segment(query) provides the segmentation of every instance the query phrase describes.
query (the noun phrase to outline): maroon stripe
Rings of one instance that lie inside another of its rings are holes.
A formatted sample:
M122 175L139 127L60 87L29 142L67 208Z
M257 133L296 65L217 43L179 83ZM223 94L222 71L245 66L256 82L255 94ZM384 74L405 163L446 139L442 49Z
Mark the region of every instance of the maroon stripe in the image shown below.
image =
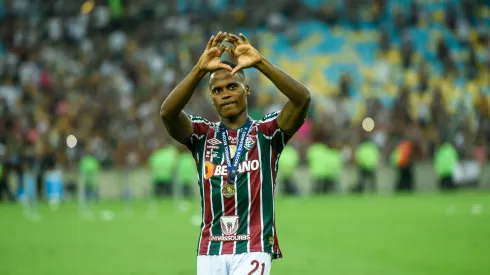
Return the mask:
M212 217L210 195L211 190L210 189L210 181L208 180L204 180L204 185L203 183L204 188L203 192L204 202L204 227L201 238L200 249L199 254L202 255L207 255L209 244L210 231L212 222Z
M250 172L250 195L251 199L250 220L250 252L262 252L262 243L261 234L262 230L261 219L261 199L260 192L262 183L260 178L261 166L260 169ZM258 141L258 135L257 138L256 144L249 153L249 160L259 159ZM256 126L254 129L254 134L259 135Z

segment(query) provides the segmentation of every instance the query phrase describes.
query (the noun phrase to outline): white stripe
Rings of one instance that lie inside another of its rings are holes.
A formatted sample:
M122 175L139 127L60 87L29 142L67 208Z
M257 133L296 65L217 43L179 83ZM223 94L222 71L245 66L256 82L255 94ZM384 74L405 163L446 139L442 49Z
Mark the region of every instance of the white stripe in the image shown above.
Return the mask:
M264 230L263 219L263 210L262 191L263 176L262 171L262 165L260 165L260 211L261 231L261 240L260 238L261 251L264 251L263 242L263 234ZM259 160L259 164L262 164L260 145L259 137L257 137L257 143Z

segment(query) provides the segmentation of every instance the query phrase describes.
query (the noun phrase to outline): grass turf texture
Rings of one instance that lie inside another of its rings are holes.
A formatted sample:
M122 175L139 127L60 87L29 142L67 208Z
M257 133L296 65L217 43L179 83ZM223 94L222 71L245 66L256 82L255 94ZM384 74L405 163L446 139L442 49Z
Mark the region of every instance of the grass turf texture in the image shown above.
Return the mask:
M459 193L385 197L318 197L309 199L278 198L276 202L278 235L285 258L273 262L272 274L306 274L379 275L384 274L411 275L490 274L490 262L487 257L490 246L490 194ZM191 218L196 212L179 212L171 202L158 202L158 216L148 215L148 203L135 201L132 205L133 214L128 214L126 206L118 202L102 202L97 206L97 210L108 209L114 211L114 219L106 222L99 217L92 221L84 220L79 216L76 204L64 204L54 212L46 205L40 205L42 220L37 222L27 220L23 215L22 205L9 204L0 205L0 274L6 275L35 274L105 275L112 274L196 274L196 247L199 228L191 224ZM471 215L473 204L482 204L483 212L478 215ZM453 204L452 213L447 214Z

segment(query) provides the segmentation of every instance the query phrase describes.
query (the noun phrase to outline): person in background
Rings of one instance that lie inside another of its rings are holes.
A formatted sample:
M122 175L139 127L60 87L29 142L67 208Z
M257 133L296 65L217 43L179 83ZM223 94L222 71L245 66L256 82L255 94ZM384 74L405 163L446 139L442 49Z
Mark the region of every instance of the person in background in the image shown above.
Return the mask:
M86 188L79 190L81 191L85 190L84 197L90 201L98 199L98 179L100 168L99 163L95 157L91 155L87 154L82 157L80 161L80 176L81 184Z
M15 201L14 196L9 187L7 179L8 175L7 170L5 167L4 160L2 156L0 154L0 201L4 200L3 199L3 194L5 194L7 199L11 201Z
M192 190L194 185L197 181L197 176L196 163L194 158L190 152L188 151L186 147L182 146L180 148L180 155L178 156L176 168L177 171L175 184L180 187L182 187L182 192L183 198L187 199L192 198L193 194Z
M334 150L328 147L326 144L317 142L310 146L307 151L307 162L309 167L309 171L312 178L314 186L312 191L316 194L325 194L333 190L335 184L338 179L340 167L339 163L340 157L338 153Z
M378 165L380 156L380 152L376 145L369 138L365 138L358 147L355 154L355 159L359 169L359 177L357 185L354 187L353 191L357 193L362 193L369 182L370 191L375 194L376 190L376 169Z
M327 174L327 178L326 180L327 184L324 188L323 193L327 193L335 191L335 189L339 184L341 174L343 166L343 160L341 155L339 151L336 146L328 146L327 149L327 156L324 162L325 167Z
M284 194L289 195L298 195L299 193L297 188L294 183L295 173L300 163L300 159L299 154L294 146L288 144L283 150L279 159L279 177L283 183L284 189Z
M41 146L40 152L36 152L35 161L35 167L36 183L37 193L39 200L44 200L46 196L46 188L44 180L47 171L54 169L56 165L56 157L55 153L51 150L46 149L46 147L43 143Z
M414 144L412 139L406 139L401 142L393 153L391 158L392 162L398 170L398 179L394 189L398 192L407 191L411 192L414 190L413 167L413 158Z
M153 152L150 156L149 161L152 177L154 188L154 195L157 197L167 197L171 196L172 192L172 180L175 166L178 154L178 151L174 145L170 144Z
M434 167L439 179L439 188L442 190L451 190L456 189L456 186L453 177L454 170L456 169L458 162L458 154L456 149L450 142L446 141L441 143L435 154L434 159Z

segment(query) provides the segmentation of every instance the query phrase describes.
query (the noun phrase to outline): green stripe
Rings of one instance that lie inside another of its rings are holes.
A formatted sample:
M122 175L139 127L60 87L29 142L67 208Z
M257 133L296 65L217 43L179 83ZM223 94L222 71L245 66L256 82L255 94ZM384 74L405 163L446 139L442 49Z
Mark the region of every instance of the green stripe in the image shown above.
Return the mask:
M237 213L239 217L240 226L237 232L238 235L246 235L248 230L248 225L249 209L248 211L249 203L249 195L250 191L248 187L248 181L249 173L243 173L238 175L237 183L239 183L237 187L237 196L238 202L237 209ZM236 241L236 254L247 252L247 247L248 241ZM243 156L246 157L246 155Z
M273 204L272 181L272 175L270 163L271 157L271 150L269 141L261 134L257 134L261 146L260 150L261 158L262 183L261 187L262 191L263 214L262 212L263 219L263 242L264 252L272 253L272 247L269 243L269 237L272 236L273 222Z
M272 147L276 152L281 153L283 150L285 146L284 139L284 133L282 132L278 132L280 133L276 133L276 134L272 140Z
M223 235L222 234L220 223L220 218L223 214L223 208L221 200L221 184L222 176L213 176L210 180L212 187L212 194L213 202L212 200L214 217L213 222L211 229L211 235L215 236ZM209 255L219 255L220 250L221 242L211 242L209 251Z
M204 225L204 196L202 187L203 187L202 171L204 163L205 154L205 150L206 138L201 138L203 139L198 139L196 142L196 152L199 152L199 157L196 153L195 158L200 157L198 158L197 167L198 181L200 193L202 214L203 220L202 218L201 229L202 229ZM199 255L199 247L201 235L199 235L198 243L197 248L197 252Z

